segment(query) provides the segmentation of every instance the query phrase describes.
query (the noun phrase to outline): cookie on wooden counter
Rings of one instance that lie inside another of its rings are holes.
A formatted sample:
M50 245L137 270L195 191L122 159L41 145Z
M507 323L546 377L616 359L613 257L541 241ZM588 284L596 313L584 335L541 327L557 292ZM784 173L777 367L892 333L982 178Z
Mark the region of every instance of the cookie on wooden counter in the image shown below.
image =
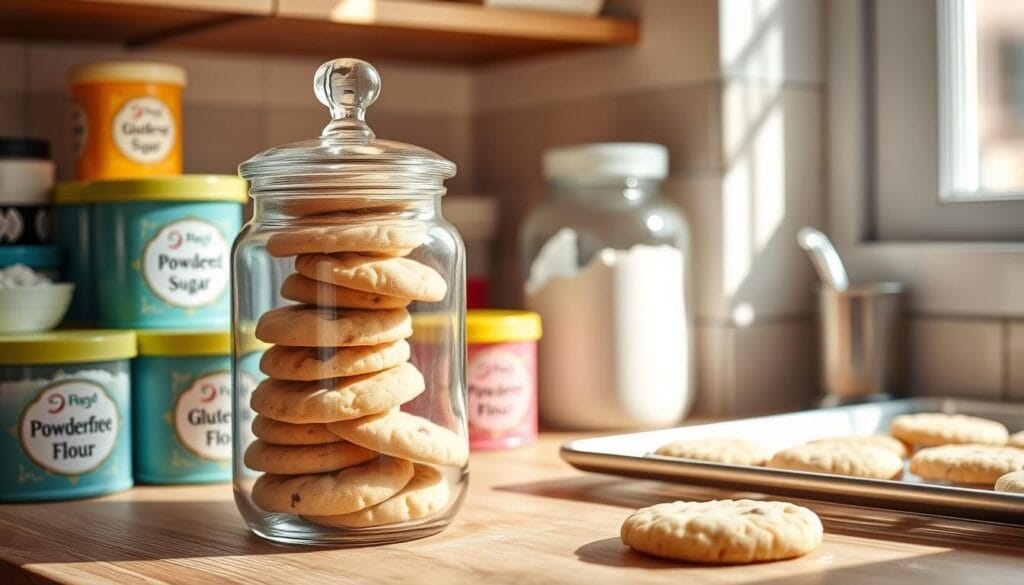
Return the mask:
M699 563L750 563L786 559L804 555L820 546L823 536L823 528L819 518L809 509L786 502L745 500L695 502L680 501L655 505L637 510L623 522L620 534L622 542L637 551L661 557Z
M1024 494L1024 470L1007 473L996 480L994 487L995 491L1003 492Z
M1004 475L1015 471L1024 470L1024 450L1012 447L985 445L945 445L923 449L915 454L910 460L910 471L923 479L934 481L946 481L955 483L991 485Z
M267 378L260 383L250 396L250 406L255 412L278 421L301 424L345 421L384 412L411 400L425 390L425 382L421 373L410 363L404 363L392 368L371 374L310 382L288 381Z
M273 234L268 239L266 245L267 252L273 257L284 257L310 253L360 252L371 254L390 256L404 256L426 242L426 228L423 222L375 222L373 223L354 223L346 225L335 225L315 226L293 229Z
M281 285L281 295L286 299L315 306L348 309L380 309L403 308L409 305L413 300L356 290L315 280L297 273L291 273Z
M468 459L468 443L454 432L419 416L394 409L377 415L327 424L328 429L346 440L387 455L422 463L453 466L463 466Z
M270 310L260 317L255 332L257 338L267 343L288 346L311 347L344 347L377 345L407 338L412 334L411 317L406 309L367 310L337 310L306 305L291 305Z
M1019 448L1024 448L1024 430L1012 434L1008 438L1007 445Z
M328 526L354 528L377 526L414 520L429 516L443 509L449 503L450 491L447 480L440 471L428 465L416 464L414 477L400 492L381 503L353 513L329 516L304 516L305 519L318 524Z
M301 347L273 346L265 351L261 359L260 366L261 371L270 377L281 380L310 381L359 375L381 371L401 364L409 360L411 351L408 343L403 339L394 342L370 346L340 347Z
M249 445L244 455L244 463L249 469L276 474L294 475L301 474L313 474L334 471L362 464L377 457L377 453L345 441L339 442L308 445L277 445L258 440Z
M890 434L910 445L927 447L951 444L973 444L1002 445L1007 442L1008 432L1005 426L998 422L983 418L959 414L932 413L903 414L894 418L890 427Z
M328 430L322 423L301 424L289 423L275 420L266 416L257 414L252 421L252 431L257 438L270 443L281 445L312 445L338 442L344 440Z
M811 441L810 444L858 444L878 447L889 451L901 457L906 457L908 454L907 446L901 441L893 437L884 435L842 435L844 436L827 437Z
M442 276L432 268L412 259L396 257L379 257L353 253L339 254L303 254L296 258L295 267L297 272L312 279L366 292L427 302L435 302L443 300L447 292L447 284Z
M654 453L663 456L684 458L729 464L762 466L772 457L772 451L757 443L743 439L727 438L692 438L673 441L658 448Z
M414 469L412 462L386 457L380 457L366 463L331 473L300 475L262 474L254 483L251 495L254 503L264 511L307 515L332 515L352 513L383 502L403 489L413 477Z
M899 477L903 470L903 459L889 450L870 445L843 443L809 443L788 448L775 453L767 465L774 468L851 476L878 479L894 479Z

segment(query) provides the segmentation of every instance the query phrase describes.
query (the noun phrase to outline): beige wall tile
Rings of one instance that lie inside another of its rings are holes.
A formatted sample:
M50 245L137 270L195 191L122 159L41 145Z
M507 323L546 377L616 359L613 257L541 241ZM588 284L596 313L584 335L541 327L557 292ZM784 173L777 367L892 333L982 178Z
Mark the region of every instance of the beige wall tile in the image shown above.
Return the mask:
M135 52L130 54L121 47L114 45L84 44L67 44L44 42L27 43L28 91L33 94L68 94L67 75L73 66L96 61L113 60L146 60L146 52Z
M719 46L722 72L724 77L776 81L791 81L819 84L823 83L824 3L819 0L778 0L772 3L759 0L722 0L718 2L719 14Z
M26 100L20 96L14 95L0 95L0 136L14 136L23 135L28 131L28 127L26 117Z
M236 174L238 165L261 150L262 121L259 110L234 106L186 105L184 109L184 170L188 173L207 173Z
M730 367L733 336L732 327L720 325L697 325L695 329L696 369L693 406L691 412L695 417L718 417L727 415L730 411L735 382L734 370Z
M183 94L183 101L187 104L222 105L233 105L247 107L257 106L264 101L265 84L264 66L261 58L246 56L231 56L206 52L202 53L162 50L145 52L145 58L180 65L187 70L188 82Z
M819 388L816 364L816 346L812 323L808 320L788 321L761 323L734 329L734 344L731 350L731 367L735 369L735 388L729 414L754 414L798 409L813 406L818 398Z
M0 93L7 94L21 94L25 91L26 81L25 59L26 51L24 43L13 41L5 41L0 43L0 89Z
M987 399L998 399L1002 396L1004 347L1003 342L1003 325L1000 321L970 320L914 319L910 325L910 346L909 381L912 393L916 395L965 397Z
M1024 321L1010 321L1007 327L1007 337L1006 360L1008 391L1007 398L1018 401L1024 401Z
M65 96L43 96L37 95L28 99L27 115L25 131L31 136L45 139L50 142L52 156L56 164L58 180L69 180L73 178L74 170L72 136L71 111L72 106L69 98Z

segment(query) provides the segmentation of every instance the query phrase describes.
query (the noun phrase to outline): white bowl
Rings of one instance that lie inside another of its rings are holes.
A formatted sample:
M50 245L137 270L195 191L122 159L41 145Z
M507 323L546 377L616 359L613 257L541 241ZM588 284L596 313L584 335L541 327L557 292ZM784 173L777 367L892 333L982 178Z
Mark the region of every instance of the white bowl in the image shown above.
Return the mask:
M68 310L74 290L74 283L55 283L48 285L0 289L0 334L30 333L51 330L59 324Z

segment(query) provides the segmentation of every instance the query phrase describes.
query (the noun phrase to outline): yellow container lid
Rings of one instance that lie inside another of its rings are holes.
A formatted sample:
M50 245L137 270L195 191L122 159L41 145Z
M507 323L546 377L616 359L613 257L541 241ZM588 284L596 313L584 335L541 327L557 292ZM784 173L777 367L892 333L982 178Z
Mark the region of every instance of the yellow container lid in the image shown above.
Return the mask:
M70 181L57 183L52 190L52 199L54 204L60 205L77 204L90 202L87 196L87 189L90 183L86 181Z
M133 179L100 180L89 183L85 196L91 201L98 202L169 201L213 201L245 203L248 196L247 182L239 177L232 175L198 175L188 175Z
M225 330L206 331L194 330L137 330L138 344L138 355L143 356L162 356L167 357L190 356L213 356L231 354L231 340L229 332Z
M496 343L514 341L534 341L540 339L542 335L541 317L538 313L527 311L484 309L467 311L466 319L467 337L467 343Z
M77 66L70 71L68 78L70 83L123 82L158 83L185 86L187 82L187 75L185 69L177 65L155 62L141 62L125 61L123 62L98 62Z
M42 333L5 336L0 336L0 365L44 365L122 360L132 358L137 355L135 332L130 330L61 330Z

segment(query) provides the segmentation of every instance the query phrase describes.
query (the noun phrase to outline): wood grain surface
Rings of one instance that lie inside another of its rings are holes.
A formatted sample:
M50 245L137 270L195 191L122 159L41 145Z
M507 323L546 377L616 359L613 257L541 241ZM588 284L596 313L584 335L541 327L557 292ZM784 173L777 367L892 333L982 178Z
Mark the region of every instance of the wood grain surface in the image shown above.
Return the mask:
M701 566L664 561L629 551L617 538L621 522L634 508L668 500L761 496L577 472L557 457L559 443L582 435L546 434L537 445L515 450L472 455L469 494L457 521L445 532L422 540L373 548L337 549L288 547L268 543L250 534L235 509L230 486L142 487L115 496L74 502L0 506L0 583L276 583L581 583L762 583L773 584L816 583L867 584L1024 583L1024 529L802 501L822 516L827 531L822 548L800 559L747 566Z

